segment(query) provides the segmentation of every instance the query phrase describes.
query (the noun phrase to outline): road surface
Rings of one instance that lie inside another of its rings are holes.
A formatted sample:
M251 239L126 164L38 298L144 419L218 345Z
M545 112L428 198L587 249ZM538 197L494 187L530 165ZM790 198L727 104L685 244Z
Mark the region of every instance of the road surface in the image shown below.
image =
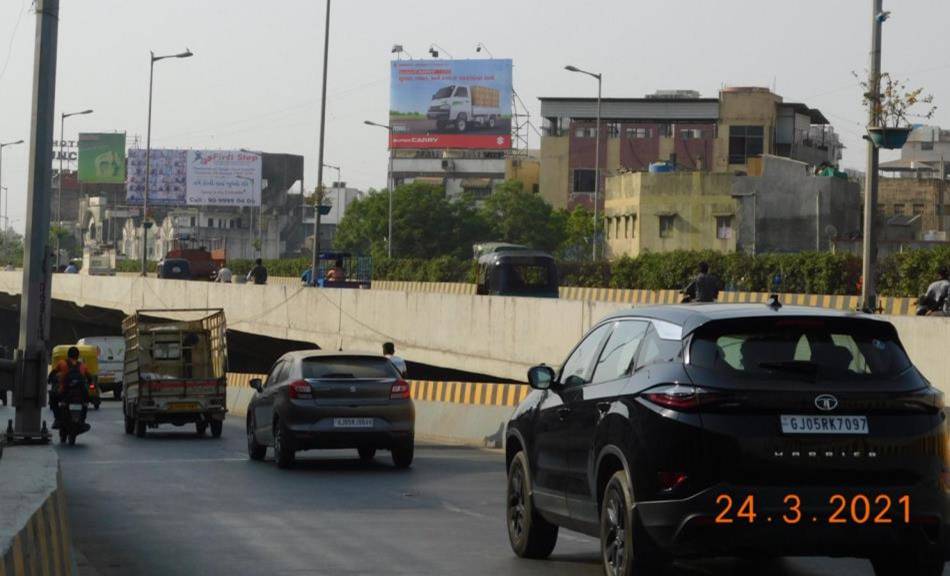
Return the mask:
M602 573L596 540L564 531L552 558L546 562L515 559L509 548L504 525L504 461L502 453L463 448L419 445L412 470L395 471L387 453L378 453L375 464L360 464L354 451L304 452L295 470L278 470L272 462L250 462L246 456L243 423L238 417L227 421L222 439L196 438L192 428L162 427L144 440L123 434L120 405L108 400L99 412L91 412L92 432L81 436L76 447L59 447L75 546L84 558L81 574L97 576L191 574L239 576L247 574L394 575L563 575L594 576ZM871 574L869 563L855 560L794 559L758 566L727 560L678 564L668 573L677 576L757 575L784 576L846 576Z

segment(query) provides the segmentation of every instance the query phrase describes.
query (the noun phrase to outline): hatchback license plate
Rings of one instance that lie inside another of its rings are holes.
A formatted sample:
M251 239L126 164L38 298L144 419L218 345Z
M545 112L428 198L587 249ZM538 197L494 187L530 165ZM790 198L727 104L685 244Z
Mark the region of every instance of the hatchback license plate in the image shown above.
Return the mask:
M334 418L333 423L335 428L373 428L374 422L372 418Z
M787 434L816 434L823 435L827 434L860 435L865 435L869 433L867 416L830 416L808 415L781 415L782 433Z

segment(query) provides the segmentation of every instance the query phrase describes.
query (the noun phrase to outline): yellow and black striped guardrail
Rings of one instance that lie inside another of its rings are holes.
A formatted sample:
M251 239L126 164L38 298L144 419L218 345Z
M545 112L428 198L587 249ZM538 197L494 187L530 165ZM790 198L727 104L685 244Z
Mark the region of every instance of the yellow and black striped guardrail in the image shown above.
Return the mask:
M531 389L528 385L518 384L435 381L427 381L409 380L412 398L416 400L487 406L515 406L519 403L529 394ZM265 378L264 375L241 373L228 373L228 387L248 387L252 378Z
M57 488L29 520L26 525L13 539L11 546L0 558L0 576L67 576L72 574L72 552L68 516L61 480Z

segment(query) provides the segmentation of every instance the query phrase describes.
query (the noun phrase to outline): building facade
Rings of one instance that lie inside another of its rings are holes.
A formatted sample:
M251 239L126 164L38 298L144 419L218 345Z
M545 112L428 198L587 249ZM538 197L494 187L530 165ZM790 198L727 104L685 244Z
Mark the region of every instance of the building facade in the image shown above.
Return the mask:
M881 170L901 177L946 180L950 174L950 130L944 130L937 126L918 126L911 132L906 143L901 150L901 159L887 162L880 163Z
M937 241L948 241L947 233L950 228L950 181L933 178L906 178L879 178L878 201L878 212L883 218L909 216L920 216L920 225L916 240Z
M456 198L467 192L477 198L490 195L495 186L506 179L506 160L509 155L508 151L500 150L463 150L459 149L433 150L397 149L392 151L392 178L396 186L416 182L424 182L444 187L446 195L451 198Z
M595 160L598 136L596 128L597 100L593 98L540 98L544 129L542 134L540 192L554 207L563 208L578 204L592 205L596 167L600 167L601 187L608 176L630 171L644 171L655 162L667 162L678 169L706 172L746 172L749 159L766 154L781 155L813 164L838 164L843 146L821 112L801 104L784 102L782 97L765 88L725 88L717 98L700 98L697 92L685 91L660 92L645 98L604 98L601 106L600 157Z
M836 238L858 234L860 230L861 202L859 185L844 178L815 176L807 163L765 154L753 164L755 174L698 171L663 173L633 172L607 177L604 219L607 257L636 256L648 252L667 252L675 250L713 250L721 252L745 251L753 254L769 252L795 252L831 249Z

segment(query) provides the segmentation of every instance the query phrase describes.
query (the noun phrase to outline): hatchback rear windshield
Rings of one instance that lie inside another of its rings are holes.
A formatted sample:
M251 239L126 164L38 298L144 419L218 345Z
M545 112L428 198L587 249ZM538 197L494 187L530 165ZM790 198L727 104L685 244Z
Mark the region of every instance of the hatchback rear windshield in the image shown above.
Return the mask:
M387 358L363 357L312 357L304 360L302 366L303 377L307 379L375 379L398 378L398 374L395 368Z
M784 317L734 320L715 322L703 326L694 334L690 351L690 364L739 376L789 378L814 378L864 379L896 376L911 367L910 360L899 344L896 332L891 325L875 321L841 318Z

